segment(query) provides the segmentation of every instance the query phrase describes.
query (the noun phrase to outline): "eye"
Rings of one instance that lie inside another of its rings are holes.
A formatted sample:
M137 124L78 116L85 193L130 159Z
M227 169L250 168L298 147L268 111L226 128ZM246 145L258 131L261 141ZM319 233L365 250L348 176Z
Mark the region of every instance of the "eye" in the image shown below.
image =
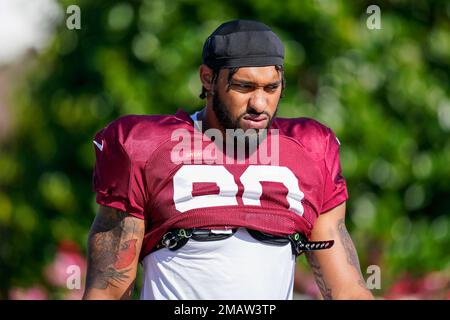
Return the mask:
M266 87L265 86L265 90L268 92L274 92L278 89L279 85L271 85Z
M233 89L237 91L246 92L250 91L254 89L252 85L246 84L233 83L229 86Z

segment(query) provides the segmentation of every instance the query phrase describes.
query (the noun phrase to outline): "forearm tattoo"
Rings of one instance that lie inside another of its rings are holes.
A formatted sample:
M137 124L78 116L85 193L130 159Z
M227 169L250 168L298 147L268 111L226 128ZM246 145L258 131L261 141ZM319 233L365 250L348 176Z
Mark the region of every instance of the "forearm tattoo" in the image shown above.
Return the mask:
M324 300L331 300L332 298L332 294L331 290L327 285L325 280L319 263L313 252L306 252L306 257L309 264L314 275L317 285L319 288Z
M110 212L103 213L97 216L92 226L89 236L88 269L86 283L87 288L106 289L110 286L115 288L126 285L131 282L123 297L130 295L130 290L132 291L134 279L130 279L131 266L136 257L138 239L142 236L143 232L142 228L136 223L135 218L129 216L125 213L120 211L111 210Z
M359 261L355 247L345 225L345 220L341 218L338 222L338 227L339 237L344 248L346 253L347 258L347 262L355 268L360 277L358 284L366 289L366 285L361 273L361 270Z

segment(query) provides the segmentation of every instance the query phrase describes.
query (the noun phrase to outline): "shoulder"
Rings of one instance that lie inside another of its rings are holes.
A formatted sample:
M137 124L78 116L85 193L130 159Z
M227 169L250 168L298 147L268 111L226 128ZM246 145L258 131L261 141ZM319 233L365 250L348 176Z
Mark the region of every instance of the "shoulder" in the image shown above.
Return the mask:
M318 121L313 119L304 117L296 118L279 118L277 117L275 121L276 127L279 131L279 134L294 140L298 143L305 149L310 152L319 155L324 155L327 151L330 141L337 141L336 137L331 129Z
M131 158L145 158L162 143L169 139L174 129L179 128L183 121L178 118L174 115L126 115L118 118L110 123L95 135L95 139L98 143L105 144L103 148L107 149L124 152Z
M180 124L181 120L174 115L126 115L118 118L107 125L105 129L109 132L120 135L118 136L124 139L136 137L147 136L151 134L163 134L171 130L171 128L175 127Z

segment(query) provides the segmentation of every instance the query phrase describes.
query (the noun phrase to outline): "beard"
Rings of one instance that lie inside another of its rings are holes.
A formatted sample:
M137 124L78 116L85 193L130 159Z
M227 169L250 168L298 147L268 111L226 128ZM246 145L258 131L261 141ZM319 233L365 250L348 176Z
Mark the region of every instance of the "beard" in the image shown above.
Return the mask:
M232 116L230 112L230 108L226 105L220 97L219 92L215 91L213 95L213 110L218 121L220 123L224 130L229 129L238 130L236 129L241 129L245 131L239 124L242 118L249 114L258 114L250 112L250 113L245 112L240 115L235 119ZM273 120L276 116L279 107L278 105L272 117L269 113L265 111L261 114L266 114L269 119L268 123L265 129L270 128ZM258 134L260 129L254 129Z
M239 125L241 119L247 115L252 114L250 115L258 114L255 112L245 112L241 114L235 119L230 112L230 108L226 105L220 97L219 92L215 91L213 95L213 110L218 121L224 130L231 129L236 133L231 140L226 138L227 134L225 134L224 144L232 144L235 151L240 147L244 147L245 152L243 156L247 157L255 152L260 144L262 142L267 138L268 130L271 126L272 122L276 115L278 110L278 105L273 115L272 116L265 111L261 113L267 115L268 121L266 128L262 129L248 129L246 130ZM254 110L252 107L250 110Z

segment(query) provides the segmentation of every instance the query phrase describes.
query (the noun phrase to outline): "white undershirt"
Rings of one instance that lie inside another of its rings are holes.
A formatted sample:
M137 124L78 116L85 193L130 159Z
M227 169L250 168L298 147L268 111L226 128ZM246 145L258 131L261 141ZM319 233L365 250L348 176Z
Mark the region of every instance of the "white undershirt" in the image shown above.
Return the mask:
M174 252L165 248L155 251L144 258L143 262L144 272L141 299L168 299L172 300L201 299L233 299L242 300L257 299L292 300L295 264L295 257L292 253L290 243L282 246L267 244L254 239L245 228L239 228L236 233L227 239L215 241L196 241L191 239L182 247ZM196 121L198 112L190 116Z
M254 239L245 228L239 228L235 234L227 239L215 241L196 241L191 239L181 248L175 251L171 251L165 248L155 251L143 259L144 272L141 299L167 299L171 300L200 299L235 299L239 300L258 299L291 300L293 292L295 258L291 251L291 244L282 246L266 244Z

